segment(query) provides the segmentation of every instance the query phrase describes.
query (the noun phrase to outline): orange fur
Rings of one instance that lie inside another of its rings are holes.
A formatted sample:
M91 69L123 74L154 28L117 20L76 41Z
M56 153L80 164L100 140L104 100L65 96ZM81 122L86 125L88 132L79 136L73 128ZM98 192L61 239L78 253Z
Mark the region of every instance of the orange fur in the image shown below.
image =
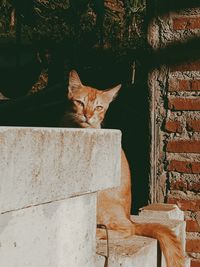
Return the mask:
M121 151L121 184L119 187L102 191L98 193L97 210L97 223L106 225L109 230L111 238L120 238L127 237L134 234L139 235L156 238L159 242L167 263L167 267L184 267L184 257L181 244L173 232L165 226L155 223L141 224L137 224L131 221L130 217L131 201L131 178L129 165L123 150ZM79 127L89 128L100 128L106 112L110 103L114 98L121 87L119 86L112 89L104 91L97 90L97 89L82 85L82 84L78 75L75 71L71 71L69 79L69 88L68 97L73 103L73 111L77 116L74 115ZM97 236L100 238L106 238L104 231L97 229ZM100 105L103 108L95 108Z

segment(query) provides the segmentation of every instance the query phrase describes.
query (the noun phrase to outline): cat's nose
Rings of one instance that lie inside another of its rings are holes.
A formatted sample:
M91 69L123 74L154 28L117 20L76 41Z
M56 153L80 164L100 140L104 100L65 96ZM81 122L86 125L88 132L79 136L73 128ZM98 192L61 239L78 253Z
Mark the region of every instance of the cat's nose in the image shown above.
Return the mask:
M92 114L85 114L86 119L89 120L92 116Z

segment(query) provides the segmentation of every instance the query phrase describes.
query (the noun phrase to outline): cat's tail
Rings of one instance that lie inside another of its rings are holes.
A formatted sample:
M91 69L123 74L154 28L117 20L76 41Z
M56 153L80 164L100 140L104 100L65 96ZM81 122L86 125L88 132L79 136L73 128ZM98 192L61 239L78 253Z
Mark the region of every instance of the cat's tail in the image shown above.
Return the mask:
M183 249L181 243L178 239L174 232L165 226L162 225L157 223L139 224L133 223L134 227L135 234L154 238L158 240L162 251L165 257L167 267L184 267L184 256Z

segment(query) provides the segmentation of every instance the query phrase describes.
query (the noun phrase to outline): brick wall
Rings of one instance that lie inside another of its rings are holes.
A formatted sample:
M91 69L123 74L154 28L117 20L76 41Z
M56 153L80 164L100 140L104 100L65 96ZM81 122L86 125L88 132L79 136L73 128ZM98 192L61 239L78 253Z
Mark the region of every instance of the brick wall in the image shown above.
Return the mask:
M149 42L155 51L159 51L161 48L166 50L175 43L177 47L185 44L184 52L188 59L184 62L184 54L179 56L179 61L154 68L150 73L149 79L151 102L151 121L154 132L152 147L155 147L152 156L152 167L156 178L151 177L154 182L156 193L156 197L155 201L163 201L177 204L184 212L187 225L187 234L186 249L192 259L192 267L200 267L200 60L197 58L189 60L190 51L186 44L195 38L200 38L200 8L192 8L181 10L162 15L158 18L154 18L149 28ZM193 51L192 55L196 54Z
M167 195L167 202L176 204L184 211L187 225L187 233L186 250L193 259L192 266L200 266L200 180L200 91L200 79L199 75L200 71L200 65L198 61L187 64L182 64L169 69L169 73L167 91L167 117L164 123L165 125L164 130L167 134L166 139L166 170L169 183L169 191ZM194 29L194 27L200 27L200 17L195 18L193 19L185 17L173 19L173 27L174 31L180 31ZM184 27L185 23L188 25Z

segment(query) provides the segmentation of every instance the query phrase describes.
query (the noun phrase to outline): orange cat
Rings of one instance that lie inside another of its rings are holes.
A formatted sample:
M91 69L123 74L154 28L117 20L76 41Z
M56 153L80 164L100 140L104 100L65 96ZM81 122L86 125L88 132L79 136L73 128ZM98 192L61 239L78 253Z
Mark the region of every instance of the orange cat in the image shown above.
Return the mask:
M129 167L125 154L122 149L121 156L121 183L120 187L115 188L102 191L98 193L97 218L97 223L106 225L109 230L111 238L120 238L132 235L141 235L158 239L167 263L167 267L184 267L184 258L182 248L180 242L172 231L166 227L162 225L154 223L142 224L137 224L130 220L131 198L131 179ZM103 91L87 86L83 85L76 71L71 71L69 77L68 98L72 104L72 112L66 113L65 120L65 126L69 127L94 128L100 128L106 112L111 102L116 96L121 86L121 84L111 89ZM104 231L98 229L96 235L100 238L106 238Z

